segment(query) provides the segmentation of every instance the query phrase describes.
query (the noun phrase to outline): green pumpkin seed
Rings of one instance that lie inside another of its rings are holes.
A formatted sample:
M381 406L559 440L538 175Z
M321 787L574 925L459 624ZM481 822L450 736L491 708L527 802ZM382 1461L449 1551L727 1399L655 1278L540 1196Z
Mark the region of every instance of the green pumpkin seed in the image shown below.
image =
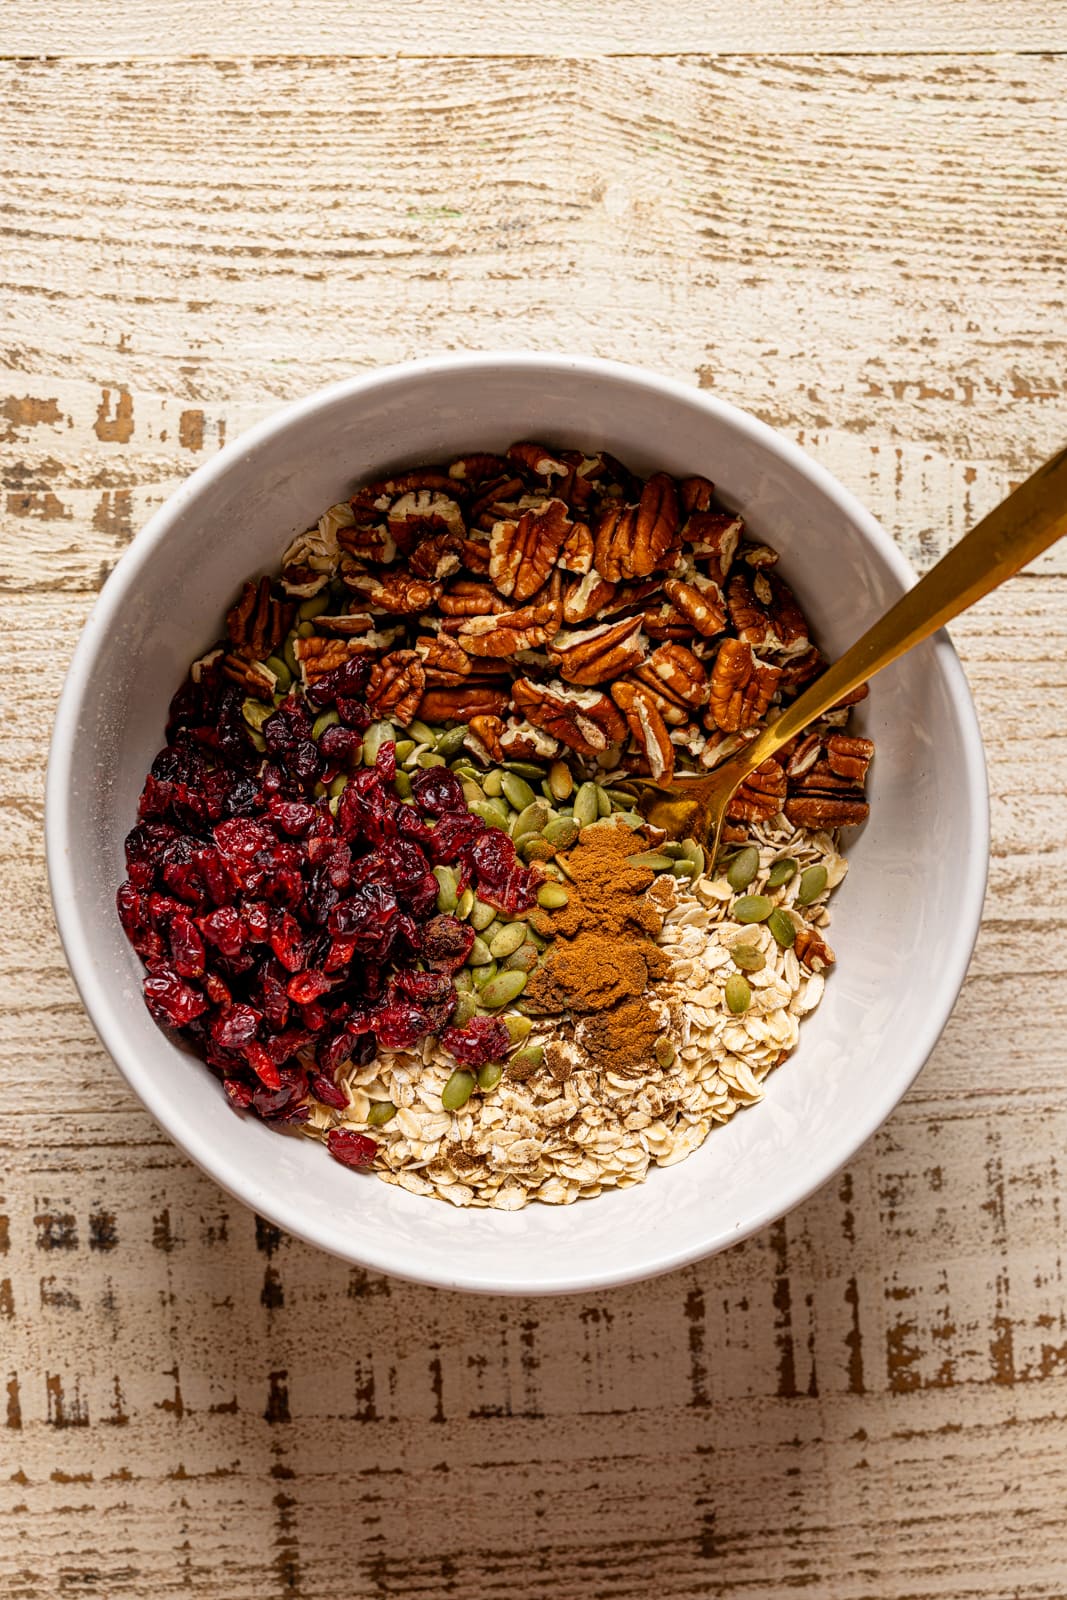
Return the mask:
M461 724L448 729L441 733L437 738L435 747L438 754L447 759L457 755L461 749L467 733L467 727Z
M460 780L479 781L480 773L467 757L449 762L450 768Z
M396 792L401 799L411 799L413 792L412 779L406 771L397 771L394 780L394 787Z
M488 825L507 831L510 818L506 807L500 799L489 799L481 802L476 801L469 804L468 809Z
M498 969L498 964L495 960L491 960L486 964L471 968L474 989L480 993L491 980L496 976Z
M754 972L763 970L766 964L763 952L754 945L739 943L732 947L730 953L735 964L742 971Z
M484 801L486 797L480 785L474 780L462 779L461 785L465 800L470 804Z
M728 1008L733 1014L738 1015L747 1011L751 1003L751 989L746 979L739 973L735 973L728 978L725 985L725 997Z
M369 1126L380 1127L385 1125L395 1116L397 1108L392 1101L384 1101L372 1104L367 1114L366 1121Z
M455 914L461 920L466 920L470 914L475 904L475 896L472 890L468 888L460 896L457 905Z
M349 780L347 774L339 774L329 783L327 791L331 798L339 798L346 786Z
M524 778L511 771L505 771L502 776L502 793L509 803L517 812L522 812L531 806L536 800L535 792Z
M556 760L552 763L549 769L547 781L553 798L559 801L566 801L573 792L574 786L573 777L569 768L565 762Z
M767 925L772 935L781 948L790 948L795 942L797 931L795 923L786 911L777 907L768 918Z
M328 611L331 604L331 597L328 592L321 592L303 601L298 608L296 615L298 622L307 622Z
M506 1027L512 1045L519 1044L529 1036L533 1026L532 1022L527 1016L512 1012L501 1019Z
M676 841L668 841L657 846L659 852L669 857L676 862L685 857L685 850L681 843Z
M544 770L540 765L530 762L515 760L504 762L504 771L516 775L529 782L538 782L544 777Z
M405 739L397 740L395 744L395 751L397 762L403 762L413 755L417 748L415 741L405 737Z
M598 809L599 818L604 818L610 816L613 808L611 798L602 786L596 786Z
M527 941L539 954L544 952L548 947L548 941L543 938L533 929L528 927L526 934Z
M526 941L502 961L503 970L517 970L529 974L539 963L539 952L533 943Z
M796 896L796 904L806 907L819 897L826 888L828 876L826 867L819 862L805 869L801 876Z
M460 996L469 995L473 992L473 980L471 970L467 968L462 968L453 975L453 984Z
M332 708L321 713L312 726L312 738L317 741L327 728L340 724L340 716L336 709Z
M477 933L466 959L466 965L473 968L489 964L493 960L488 944Z
M295 652L295 632L290 632L283 645L283 659L291 674L292 680L299 681L301 677L300 663Z
M447 765L444 757L432 751L423 751L416 758L416 764L421 769L441 768Z
M672 870L674 876L679 879L690 880L697 875L696 863L687 859L681 859L674 862Z
M649 868L656 872L672 869L675 864L670 858L656 851L645 851L628 856L627 860L630 865Z
M325 797L327 792L325 784L320 780L315 783L312 793L314 798L319 799Z
M444 1087L441 1100L442 1108L447 1111L457 1111L467 1103L476 1086L475 1075L464 1069L458 1069L451 1074Z
M560 909L568 904L570 897L568 892L562 885L551 882L546 882L538 889L536 898L539 905L546 910Z
M472 992L459 995L451 1020L450 1025L456 1027L463 1027L477 1014L477 1003Z
M619 810L613 814L612 821L622 823L633 832L645 826L646 819L636 812Z
M659 1066L665 1070L673 1065L676 1058L676 1050L672 1041L665 1037L661 1037L655 1042L654 1051Z
M760 862L759 850L751 846L743 849L735 856L726 873L727 880L731 888L738 892L745 890L758 874Z
M434 745L439 732L423 722L416 719L409 723L408 730L411 737L420 743Z
M470 922L477 932L484 932L496 918L496 911L494 907L476 898L473 909L470 914Z
M518 849L522 859L529 863L535 862L548 863L555 853L557 847L548 842L539 834L528 834L519 842Z
M496 1009L517 999L525 987L527 980L527 975L524 971L513 969L505 971L498 971L495 976L481 987L480 1002L483 1007Z
M752 924L766 921L774 909L774 904L768 897L760 895L748 895L737 899L731 908L731 915L733 919L744 924Z
M295 631L300 638L307 639L314 636L315 632L313 622L304 620L298 623Z
M702 846L692 839L681 841L686 858L694 862L696 869L696 875L702 875L706 869L706 854Z
M248 736L255 749L261 754L265 754L267 750L266 741L262 734L250 728Z
M515 1065L533 1070L541 1066L544 1058L544 1047L539 1044L526 1046L514 1052L509 1059L509 1065Z
M482 781L485 794L490 797L499 797L503 794L502 782L504 774L497 769L492 769L487 773Z
M496 1087L503 1077L504 1067L500 1062L490 1062L484 1064L479 1070L477 1076L477 1083L480 1090L489 1091Z
M583 828L595 822L599 815L598 788L593 782L583 782L575 792L573 814L574 820Z
M454 869L444 865L437 865L432 870L438 884L437 909L440 914L455 912L458 902L458 874Z
M782 886L790 881L798 870L798 863L794 858L785 857L773 864L767 878L767 888L774 889Z
M525 925L520 921L500 925L489 944L491 955L499 960L509 956L525 942Z
M557 849L567 849L576 842L580 831L578 824L574 822L573 818L557 817L546 824L542 830L542 834L545 840Z
M292 681L292 675L286 662L275 655L269 655L264 665L274 674L276 680L275 691L285 695L291 687Z
M632 809L635 804L637 797L632 791L620 787L606 786L604 791L615 806L621 809Z
M363 736L362 756L364 765L368 767L374 766L382 744L395 740L395 730L391 722L379 721L370 724Z
M510 831L512 839L516 841L531 833L540 833L549 819L548 813L550 809L545 801L535 799L523 808L512 821Z
M252 698L246 698L242 705L242 716L247 725L257 733L261 730L266 721L274 715L275 709L273 703L266 704Z

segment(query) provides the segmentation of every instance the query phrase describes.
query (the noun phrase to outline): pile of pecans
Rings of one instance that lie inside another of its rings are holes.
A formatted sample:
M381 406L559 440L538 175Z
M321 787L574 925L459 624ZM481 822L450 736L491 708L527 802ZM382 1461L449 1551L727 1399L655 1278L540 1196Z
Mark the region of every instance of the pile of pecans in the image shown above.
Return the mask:
M745 540L743 518L718 506L709 479L656 473L643 482L612 456L520 442L501 455L477 454L370 483L296 539L285 554L280 584L249 585L228 619L231 668L248 689L269 669L263 658L282 644L294 599L304 602L291 660L307 688L355 656L373 660L366 698L372 715L407 728L413 720L466 726L465 747L482 765L510 758L548 763L563 754L592 770L619 770L669 781L676 769L707 770L735 751L822 671L825 664L770 546ZM865 820L864 780L874 747L844 732L851 704L866 694L863 688L745 782L730 808L736 824L767 820L782 811L795 826L832 828Z

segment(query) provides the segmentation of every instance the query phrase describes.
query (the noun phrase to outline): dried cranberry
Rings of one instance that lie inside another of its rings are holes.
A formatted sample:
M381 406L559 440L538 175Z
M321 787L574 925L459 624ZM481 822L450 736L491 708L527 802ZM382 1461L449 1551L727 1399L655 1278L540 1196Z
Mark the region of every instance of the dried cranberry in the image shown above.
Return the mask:
M336 906L330 915L328 926L331 934L351 936L359 952L382 961L388 956L400 929L401 919L399 903L392 889L381 883L364 883L353 895Z
M476 934L472 926L449 914L441 914L432 918L423 929L422 954L428 965L441 973L454 973L463 966L473 945Z
M287 992L290 999L303 1006L309 1005L321 995L330 990L332 981L326 974L317 970L310 970L298 974L289 980Z
M308 833L319 814L315 806L307 802L287 801L274 796L268 804L268 814L286 834L299 837Z
M188 914L183 912L172 917L168 931L173 966L180 976L187 978L196 978L203 975L205 955L203 940Z
M316 703L322 706L331 706L338 697L357 700L364 694L370 675L370 663L361 657L351 657L339 667L317 678L312 691Z
M231 1078L224 1078L223 1087L231 1103L235 1109L247 1109L251 1103L253 1091L249 1086L239 1080Z
M483 1016L474 1016L463 1028L445 1028L440 1037L442 1046L457 1060L467 1065L479 1066L501 1058L509 1047L510 1039L507 1028L500 1019Z
M435 864L447 863L454 864L469 863L471 852L476 841L489 831L481 820L468 812L447 814L439 820L430 837L428 853Z
M308 946L302 935L301 927L289 912L282 910L271 913L269 942L277 958L288 971L295 972L302 970L308 959Z
M473 843L470 853L476 876L479 897L511 914L528 908L534 904L533 879L531 872L518 861L512 840L500 829L490 828Z
M343 1165L355 1169L365 1169L371 1165L377 1152L377 1145L375 1141L353 1130L336 1128L329 1131L327 1138L327 1147L330 1154Z
M336 702L336 708L343 724L363 733L367 728L372 720L369 710L362 701L338 695Z
M430 1019L423 1008L407 1001L399 1001L376 1010L373 1017L373 1030L380 1045L387 1049L410 1049L428 1032Z
M326 729L319 738L319 748L323 755L330 763L345 767L354 764L362 749L362 739L356 730L340 725L335 725Z
M227 1049L240 1049L255 1037L261 1014L248 1005L238 1004L223 1012L213 1023L211 1029L212 1039L219 1045Z
M223 906L198 920L198 926L204 939L218 948L223 956L235 956L241 952L246 936L246 929L241 917L232 906Z
M309 1076L309 1090L319 1101L333 1108L343 1110L348 1108L348 1098L344 1090L338 1087L333 1081L322 1074L315 1073Z
M206 1011L208 1003L204 996L183 979L175 970L161 963L161 970L145 979L143 989L148 1009L158 1024L179 1029Z
M442 766L417 772L412 779L412 789L415 802L419 809L436 818L442 817L448 813L467 814L467 808L460 781L453 772Z
M264 1047L253 1040L248 1043L244 1052L247 1059L263 1085L269 1089L281 1088L282 1081L280 1073L270 1054Z

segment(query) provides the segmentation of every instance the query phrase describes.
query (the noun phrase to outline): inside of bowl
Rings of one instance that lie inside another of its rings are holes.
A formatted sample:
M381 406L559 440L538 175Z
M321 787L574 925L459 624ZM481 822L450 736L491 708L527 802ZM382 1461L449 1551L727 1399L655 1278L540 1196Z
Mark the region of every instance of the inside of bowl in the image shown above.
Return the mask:
M217 638L226 606L246 575L276 567L286 542L366 475L468 451L501 449L518 437L609 449L638 470L707 473L746 518L750 535L773 544L824 649L837 655L902 591L904 570L885 538L854 502L798 452L746 417L686 390L601 364L515 357L406 369L337 387L256 430L194 476L143 532L111 579L81 645L57 727L49 794L49 844L57 911L75 976L104 1042L151 1111L188 1153L237 1196L288 1229L364 1264L438 1283L531 1292L624 1280L699 1256L743 1235L796 1202L836 1169L888 1113L925 1059L952 1005L969 956L984 882L984 806L981 756L966 685L944 638L917 649L878 679L858 721L878 746L870 781L871 821L847 844L851 873L833 899L830 940L839 958L819 1010L805 1020L798 1052L770 1078L765 1101L716 1130L694 1155L634 1188L562 1208L533 1205L520 1212L460 1211L342 1169L318 1145L233 1115L212 1075L154 1027L140 999L141 970L115 919L114 896L144 774L161 743L167 704L192 658Z

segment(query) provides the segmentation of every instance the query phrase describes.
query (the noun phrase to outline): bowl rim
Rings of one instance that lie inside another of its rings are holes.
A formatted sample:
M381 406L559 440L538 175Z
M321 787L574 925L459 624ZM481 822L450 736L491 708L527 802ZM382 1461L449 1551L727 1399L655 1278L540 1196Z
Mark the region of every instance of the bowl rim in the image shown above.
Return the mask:
M971 818L966 854L970 865L954 909L957 934L952 956L942 970L938 1005L925 1015L910 1042L911 1070L872 1093L864 1115L821 1146L809 1175L791 1185L735 1227L709 1220L706 1236L630 1268L548 1275L529 1285L501 1283L488 1274L452 1271L446 1261L419 1272L405 1271L371 1235L342 1235L327 1215L309 1218L299 1195L293 1198L235 1176L219 1153L217 1135L172 1115L172 1099L158 1088L125 1037L121 1005L112 1001L90 958L91 931L76 898L69 844L73 749L98 646L137 580L190 502L250 452L286 430L292 422L346 399L422 377L509 367L518 375L551 371L625 382L665 399L703 408L800 473L842 510L905 590L917 581L913 569L871 513L831 473L793 441L738 406L694 386L632 364L599 358L530 351L489 350L395 363L331 383L283 405L233 439L185 478L136 534L107 579L88 616L71 659L57 708L49 750L45 795L45 849L54 916L69 968L87 1013L103 1045L142 1104L174 1143L225 1192L289 1233L352 1264L428 1286L479 1293L526 1296L589 1292L665 1274L700 1260L746 1238L796 1208L827 1183L863 1148L907 1093L935 1047L956 1004L978 936L989 868L990 822L987 770L976 709L964 671L945 629L930 640L959 731Z

